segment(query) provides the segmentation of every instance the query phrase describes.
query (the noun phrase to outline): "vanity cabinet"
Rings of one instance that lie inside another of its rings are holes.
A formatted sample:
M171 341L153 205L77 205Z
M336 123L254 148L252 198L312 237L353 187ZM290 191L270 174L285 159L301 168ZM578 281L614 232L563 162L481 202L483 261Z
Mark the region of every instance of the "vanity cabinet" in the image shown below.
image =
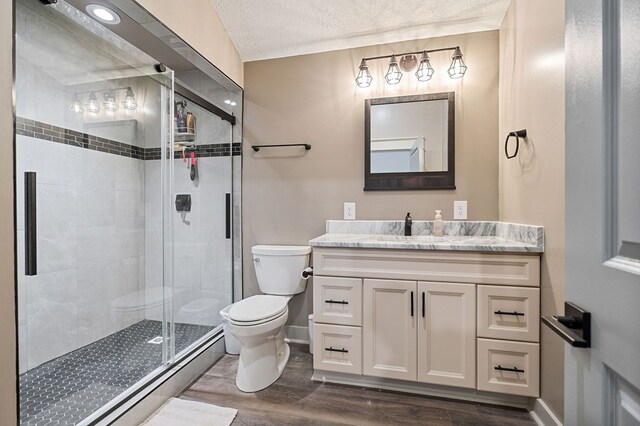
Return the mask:
M475 312L475 286L468 284L365 279L363 283L363 375L463 387L475 388L476 377L475 336L476 321Z
M539 396L539 306L540 258L538 254L439 252L424 250L391 250L316 247L313 252L314 272L314 379L411 391L449 396L442 386L470 391L464 397L479 398L477 391L514 396L535 397ZM342 376L331 376L335 373L348 373Z

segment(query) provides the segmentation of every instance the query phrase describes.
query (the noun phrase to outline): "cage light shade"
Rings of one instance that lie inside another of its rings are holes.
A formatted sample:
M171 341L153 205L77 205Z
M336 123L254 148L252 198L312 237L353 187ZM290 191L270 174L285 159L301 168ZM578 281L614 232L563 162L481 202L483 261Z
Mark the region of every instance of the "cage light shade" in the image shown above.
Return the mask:
M452 57L452 62L448 70L449 76L453 79L458 79L463 77L467 69L467 67L464 62L462 58L463 56L459 48L456 48Z
M128 110L135 110L137 107L137 102L136 102L134 94L131 88L130 87L126 89L125 98L123 102L123 107Z
M421 58L419 67L415 73L417 79L421 82L425 82L431 79L434 73L434 70L431 65L427 52L423 52L422 58Z
M82 112L83 112L83 108L78 99L78 96L74 94L72 102L70 106L70 110L78 114Z
M105 97L104 108L106 111L113 112L117 111L118 107L117 103L113 94L112 93L108 93Z
M389 68L385 76L386 82L391 85L394 85L399 83L402 77L402 73L399 68L395 55L393 55L389 63Z
M365 88L369 87L373 79L368 69L367 62L363 59L361 62L359 69L359 72L355 80L358 87Z
M86 111L93 113L98 113L100 110L100 106L97 100L97 98L94 92L91 92L85 104L85 107Z

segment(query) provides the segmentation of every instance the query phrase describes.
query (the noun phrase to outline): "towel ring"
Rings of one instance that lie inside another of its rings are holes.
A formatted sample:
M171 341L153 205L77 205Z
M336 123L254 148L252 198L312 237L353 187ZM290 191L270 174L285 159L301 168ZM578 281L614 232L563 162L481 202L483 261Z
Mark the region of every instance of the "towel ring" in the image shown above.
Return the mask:
M526 139L527 135L527 129L521 129L523 130L514 131L509 133L505 141L505 154L507 159L511 159L517 156L519 150L519 146L520 138ZM508 142L511 137L516 137L516 148L514 154L510 156L508 149Z

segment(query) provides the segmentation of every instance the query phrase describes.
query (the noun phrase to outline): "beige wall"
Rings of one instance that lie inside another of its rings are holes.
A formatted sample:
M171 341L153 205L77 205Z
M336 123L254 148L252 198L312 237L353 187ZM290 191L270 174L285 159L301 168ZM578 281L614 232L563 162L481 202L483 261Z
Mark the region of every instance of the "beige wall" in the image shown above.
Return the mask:
M530 141L522 147L518 159L506 160L501 147L499 151L500 165L500 220L541 225L545 226L545 253L542 259L541 284L542 315L563 313L564 289L564 60L564 1L552 0L513 0L500 30L500 137L502 141L509 131L526 128ZM563 414L563 342L546 327L542 327L541 346L541 397L560 419Z
M187 2L172 0L135 0L178 35L239 85L243 87L243 63L235 47L229 37L212 4L211 0L191 0Z
M17 367L16 363L15 306L14 231L13 208L14 204L13 189L13 142L12 57L13 26L12 21L12 2L3 2L0 8L0 99L2 103L0 107L0 150L3 154L0 158L0 343L0 402L0 425L16 424L17 415L16 376Z
M435 209L442 209L445 218L452 218L453 200L468 200L469 220L496 220L498 216L498 159L495 153L498 146L498 31L476 33L245 63L245 102L243 176L244 297L259 293L250 252L254 244L307 244L309 239L324 234L326 219L343 219L343 201L355 201L358 219L403 219L409 210L414 219L433 219ZM441 191L364 192L364 100L368 98L456 90L456 190ZM354 83L361 57L460 45L469 69L463 80L451 80L446 73L450 60L450 53L432 54L432 64L437 73L428 85L419 85L412 74L405 75L400 84L392 87L381 83L388 61L370 62L374 82L369 89L358 89ZM305 326L312 293L309 288L304 295L297 296L290 304L290 324ZM251 151L250 144L308 142L313 148L305 154L301 148Z

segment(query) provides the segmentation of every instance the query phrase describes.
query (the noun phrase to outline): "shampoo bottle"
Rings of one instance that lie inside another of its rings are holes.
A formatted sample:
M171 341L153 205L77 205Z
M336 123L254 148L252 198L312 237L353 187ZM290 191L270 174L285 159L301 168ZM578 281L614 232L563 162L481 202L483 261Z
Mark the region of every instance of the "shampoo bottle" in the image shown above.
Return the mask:
M443 236L443 223L441 214L441 210L436 210L435 219L433 223L433 235L439 237Z

